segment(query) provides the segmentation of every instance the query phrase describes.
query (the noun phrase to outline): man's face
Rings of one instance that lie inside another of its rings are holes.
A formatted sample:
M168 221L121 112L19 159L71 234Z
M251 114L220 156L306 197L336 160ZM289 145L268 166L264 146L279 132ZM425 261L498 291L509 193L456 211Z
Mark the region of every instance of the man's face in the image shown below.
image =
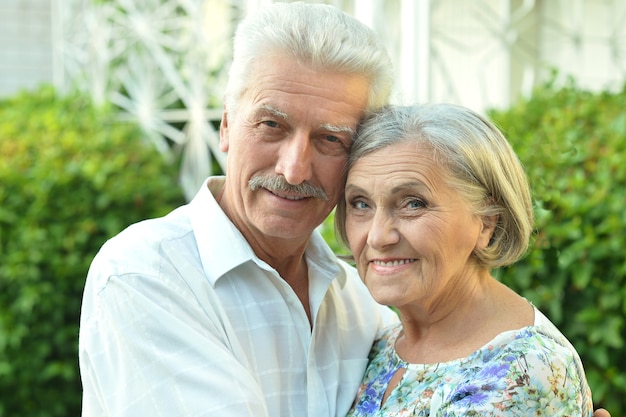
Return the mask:
M262 240L270 238L306 240L314 228L322 222L334 207L343 191L344 169L354 132L366 106L368 94L368 82L364 77L312 70L291 59L278 55L272 55L253 67L254 79L239 101L234 114L225 109L220 135L221 150L228 152L226 187L220 203L228 215L248 239ZM325 194L326 198L312 196L312 190ZM248 185L252 179L259 184L256 190Z

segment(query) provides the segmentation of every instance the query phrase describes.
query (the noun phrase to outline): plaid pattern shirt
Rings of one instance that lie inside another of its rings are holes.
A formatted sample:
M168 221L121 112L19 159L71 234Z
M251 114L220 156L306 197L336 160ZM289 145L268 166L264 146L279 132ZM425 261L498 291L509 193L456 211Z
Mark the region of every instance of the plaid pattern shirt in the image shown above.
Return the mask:
M319 234L314 233L306 252L309 269L312 328L296 295L272 268L255 255L243 237L220 209L210 190L220 188L223 180L210 178L192 202L159 219L149 220L133 225L105 244L92 263L84 292L79 343L79 355L83 389L83 416L147 417L166 416L276 417L309 416L315 417L344 416L352 404L367 362L368 353L379 329L397 319L394 312L374 303L352 267L336 259Z

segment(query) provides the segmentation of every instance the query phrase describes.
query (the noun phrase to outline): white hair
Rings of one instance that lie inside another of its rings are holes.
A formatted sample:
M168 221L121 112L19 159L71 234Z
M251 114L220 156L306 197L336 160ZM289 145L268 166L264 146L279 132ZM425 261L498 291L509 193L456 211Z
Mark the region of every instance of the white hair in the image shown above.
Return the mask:
M369 96L366 110L376 109L387 103L391 89L393 74L390 58L381 42L374 32L364 24L333 6L321 4L295 3L273 3L261 9L259 13L247 17L238 26L234 39L233 59L225 92L225 102L230 111L234 110L238 101L254 80L254 65L265 65L264 58L271 54L277 54L292 58L312 69L365 76L369 83Z

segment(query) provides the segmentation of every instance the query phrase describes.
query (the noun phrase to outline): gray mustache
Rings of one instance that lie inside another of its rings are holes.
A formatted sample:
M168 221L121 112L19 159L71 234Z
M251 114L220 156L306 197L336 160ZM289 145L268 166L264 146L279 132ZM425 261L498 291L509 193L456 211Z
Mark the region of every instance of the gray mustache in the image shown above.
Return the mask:
M282 176L255 176L249 180L248 184L251 190L255 191L261 188L267 189L271 191L278 192L291 193L311 197L318 198L324 200L328 200L327 194L321 189L307 182L295 185L289 184Z

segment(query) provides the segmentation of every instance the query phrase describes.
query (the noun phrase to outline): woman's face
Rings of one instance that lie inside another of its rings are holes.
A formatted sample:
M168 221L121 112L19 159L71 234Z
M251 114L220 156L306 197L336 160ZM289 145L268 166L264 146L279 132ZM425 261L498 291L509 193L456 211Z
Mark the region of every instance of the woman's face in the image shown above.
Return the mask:
M466 288L478 279L480 271L472 255L475 248L487 246L492 231L483 225L482 219L472 213L469 206L454 188L448 185L449 172L434 160L432 150L424 145L404 142L392 145L364 156L354 164L347 177L346 192L346 231L350 246L356 260L359 273L375 299L380 303L397 307L410 306L431 309L440 304L442 300L450 301L450 297L460 296Z

